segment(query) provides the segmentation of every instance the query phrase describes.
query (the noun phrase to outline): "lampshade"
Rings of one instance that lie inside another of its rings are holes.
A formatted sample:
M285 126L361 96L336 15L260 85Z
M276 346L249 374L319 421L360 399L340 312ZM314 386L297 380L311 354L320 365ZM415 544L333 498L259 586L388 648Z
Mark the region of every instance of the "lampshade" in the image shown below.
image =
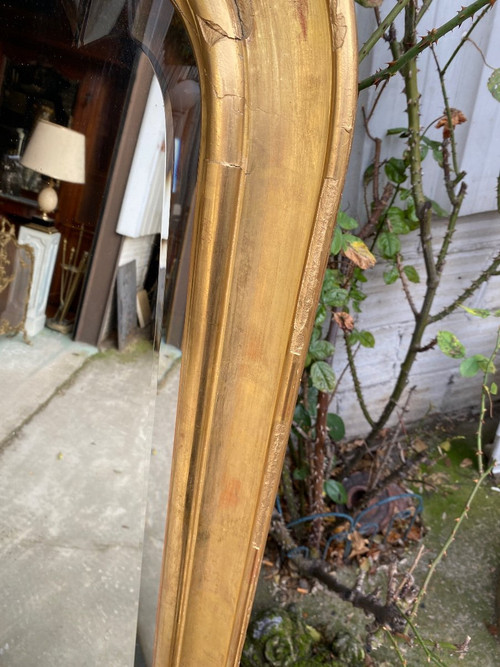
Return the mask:
M40 120L36 126L20 161L22 165L54 179L76 183L85 183L85 135L60 125L55 124L45 120Z

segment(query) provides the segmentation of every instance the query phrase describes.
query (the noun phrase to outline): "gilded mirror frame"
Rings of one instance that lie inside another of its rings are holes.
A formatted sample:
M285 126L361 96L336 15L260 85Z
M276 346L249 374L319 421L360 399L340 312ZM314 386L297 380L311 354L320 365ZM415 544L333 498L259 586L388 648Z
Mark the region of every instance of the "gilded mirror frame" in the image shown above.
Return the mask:
M292 416L343 185L351 144L357 92L355 15L351 0L179 0L175 3L191 38L201 78L203 115L197 198L179 397L154 660L155 667L219 667L239 663L280 474Z

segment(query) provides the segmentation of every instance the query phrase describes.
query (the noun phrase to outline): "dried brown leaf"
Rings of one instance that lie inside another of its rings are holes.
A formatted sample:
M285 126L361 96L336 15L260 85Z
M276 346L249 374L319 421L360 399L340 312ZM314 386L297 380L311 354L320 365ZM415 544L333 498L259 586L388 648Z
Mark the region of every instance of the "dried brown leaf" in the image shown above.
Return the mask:
M376 259L364 242L360 240L358 241L353 241L344 251L344 255L353 262L353 264L364 270L371 268L375 265Z
M467 121L466 117L460 109L450 108L451 121L452 127L454 127ZM441 118L438 121L435 127L438 129L443 128L443 138L449 138L451 133L450 132L448 117L446 113L445 112Z
M428 445L421 439L417 437L413 442L412 445L413 449L418 453L420 453L428 449Z
M358 531L354 531L354 532L350 534L348 538L351 543L351 552L349 558L351 559L364 554L369 551L369 540L363 537Z
M345 312L334 312L333 315L334 320L339 327L344 331L349 332L353 330L354 326L354 319L349 313Z

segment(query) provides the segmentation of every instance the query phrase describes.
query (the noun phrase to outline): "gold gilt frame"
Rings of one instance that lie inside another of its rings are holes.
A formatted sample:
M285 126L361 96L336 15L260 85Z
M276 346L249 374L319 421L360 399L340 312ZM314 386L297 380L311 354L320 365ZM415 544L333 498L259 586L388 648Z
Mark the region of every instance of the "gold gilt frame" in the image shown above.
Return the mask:
M281 469L293 411L350 152L357 90L355 18L352 0L177 0L177 5L193 44L201 77L203 117L197 203L178 410L154 661L156 667L223 667L239 663Z
M22 299L20 312L15 313L17 316L14 322L6 315L6 311L0 312L0 335L14 336L22 331L24 342L30 343L25 326L33 278L34 264L34 249L28 244L20 244L17 239L15 226L2 216L0 220L0 294L16 280L16 268L13 256L9 257L8 246L15 248L18 256L18 267L28 271L27 280L17 295L17 299ZM1 305L8 305L8 296L7 302ZM14 314L11 310L10 317Z

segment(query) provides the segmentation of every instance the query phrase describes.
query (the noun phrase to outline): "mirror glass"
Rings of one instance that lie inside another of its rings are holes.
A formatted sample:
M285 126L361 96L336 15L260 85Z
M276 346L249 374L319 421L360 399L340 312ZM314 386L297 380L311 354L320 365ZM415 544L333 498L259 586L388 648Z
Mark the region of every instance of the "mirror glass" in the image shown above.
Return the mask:
M114 666L151 664L177 390L199 138L200 102L198 75L185 31L168 1L8 0L0 3L0 356L0 431L0 664L7 667ZM26 157L40 127L50 128L33 164ZM77 177L72 170L83 142L84 179Z

